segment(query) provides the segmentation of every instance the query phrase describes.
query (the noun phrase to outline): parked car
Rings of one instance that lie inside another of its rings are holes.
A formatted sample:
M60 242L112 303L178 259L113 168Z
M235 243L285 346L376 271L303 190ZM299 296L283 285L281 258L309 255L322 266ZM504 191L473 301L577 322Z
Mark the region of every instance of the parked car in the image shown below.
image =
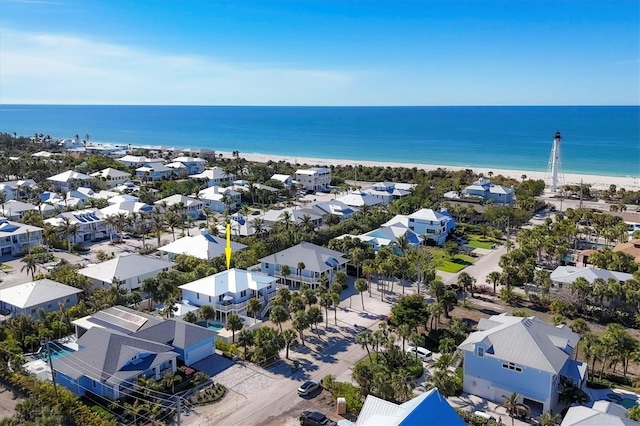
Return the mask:
M303 411L300 416L300 422L301 426L335 426L338 424L325 416L324 414L317 412Z
M427 349L419 346L409 346L407 350L408 353L414 356L418 355L416 356L422 360L422 361L427 362L432 361L433 357L433 353Z
M483 411L475 411L473 414L486 420L492 420L496 421L495 417Z
M316 380L309 380L305 382L297 389L299 395L302 396L306 396L312 393L321 387L320 382Z

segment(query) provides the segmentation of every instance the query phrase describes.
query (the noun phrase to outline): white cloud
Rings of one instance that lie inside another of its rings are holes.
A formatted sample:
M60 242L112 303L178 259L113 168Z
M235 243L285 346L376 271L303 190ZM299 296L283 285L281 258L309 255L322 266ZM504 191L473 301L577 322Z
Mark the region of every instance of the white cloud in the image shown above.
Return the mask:
M10 29L0 29L0 103L23 103L174 104L230 104L261 105L341 104L343 93L358 84L359 73L338 71L329 69L310 69L280 66L276 64L252 64L230 63L203 56L188 54L162 54L134 47L63 34L42 34Z

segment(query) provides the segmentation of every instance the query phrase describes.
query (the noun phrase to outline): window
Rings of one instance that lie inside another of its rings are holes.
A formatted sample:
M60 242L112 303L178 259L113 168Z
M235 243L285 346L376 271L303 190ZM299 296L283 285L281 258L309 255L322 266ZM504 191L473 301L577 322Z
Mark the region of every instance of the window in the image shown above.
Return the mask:
M248 291L244 290L242 291L241 292L241 296L242 298L246 297L247 292Z
M212 301L212 300L211 296L208 297L209 303L213 302Z
M522 368L513 363L503 363L501 367L509 370L518 372L522 372Z
M35 307L34 309L33 307L31 310L31 313L35 313L36 311Z
M219 296L218 300L221 301L223 301L224 295L219 295Z
M196 298L199 299L199 293L196 293Z
M478 347L477 350L477 356L479 357L483 357L484 355L484 348L482 347Z
M269 263L265 263L265 268L269 268Z
M66 298L65 304L66 303L70 303L70 298Z

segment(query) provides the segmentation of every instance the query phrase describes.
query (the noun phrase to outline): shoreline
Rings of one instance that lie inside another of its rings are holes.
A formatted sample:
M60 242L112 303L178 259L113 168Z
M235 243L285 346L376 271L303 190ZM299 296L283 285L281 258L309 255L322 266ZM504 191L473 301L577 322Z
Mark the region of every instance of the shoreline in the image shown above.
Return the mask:
M486 178L491 170L495 176L500 175L520 180L522 175L526 175L528 179L539 179L544 180L547 173L538 171L479 167L467 167L414 163L406 163L364 160L352 160L306 157L301 157L254 153L241 153L240 157L249 161L262 163L284 161L292 164L327 167L333 165L361 165L367 167L417 168L428 171L440 168L455 171L470 169L475 173L482 173ZM629 176L622 177L593 175L572 173L564 173L564 182L560 179L562 185L571 185L588 184L595 189L607 189L612 185L634 191L640 190L640 178ZM224 158L232 158L232 152L215 150L216 154L222 154Z

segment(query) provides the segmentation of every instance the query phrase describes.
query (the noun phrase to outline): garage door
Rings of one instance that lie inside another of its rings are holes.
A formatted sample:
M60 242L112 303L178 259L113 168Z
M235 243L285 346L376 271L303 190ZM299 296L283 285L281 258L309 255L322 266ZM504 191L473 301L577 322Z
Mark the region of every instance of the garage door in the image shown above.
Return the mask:
M185 365L191 365L209 356L213 353L213 344L208 344L201 346L185 352Z

